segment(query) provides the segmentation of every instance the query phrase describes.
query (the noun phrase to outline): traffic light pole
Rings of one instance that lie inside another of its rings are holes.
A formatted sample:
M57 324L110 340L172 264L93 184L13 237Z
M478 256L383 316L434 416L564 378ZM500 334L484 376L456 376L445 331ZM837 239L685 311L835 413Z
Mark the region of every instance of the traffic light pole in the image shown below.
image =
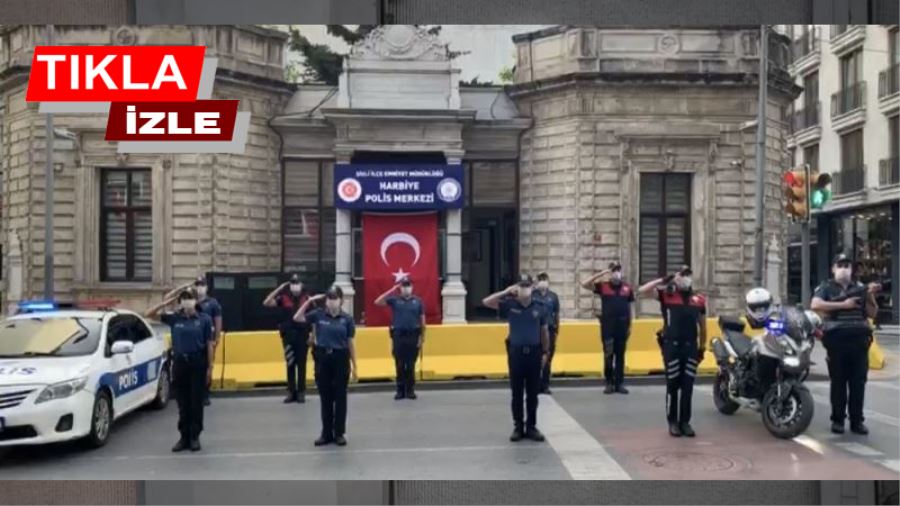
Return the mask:
M757 133L756 168L756 204L754 258L754 286L759 287L763 286L764 225L764 203L766 144L766 123L768 67L768 37L766 25L760 25L759 95L758 100Z
M801 302L804 307L809 307L810 299L810 233L811 207L810 203L811 195L811 169L809 165L805 163L804 168L805 176L804 181L805 187L805 199L807 210L805 218L801 222Z

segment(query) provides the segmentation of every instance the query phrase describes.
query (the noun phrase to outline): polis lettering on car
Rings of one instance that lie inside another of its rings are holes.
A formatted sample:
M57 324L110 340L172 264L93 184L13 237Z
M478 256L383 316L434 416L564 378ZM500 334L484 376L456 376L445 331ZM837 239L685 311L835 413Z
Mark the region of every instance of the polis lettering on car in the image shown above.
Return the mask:
M20 367L0 366L0 375L31 375L36 372L36 368L32 367Z

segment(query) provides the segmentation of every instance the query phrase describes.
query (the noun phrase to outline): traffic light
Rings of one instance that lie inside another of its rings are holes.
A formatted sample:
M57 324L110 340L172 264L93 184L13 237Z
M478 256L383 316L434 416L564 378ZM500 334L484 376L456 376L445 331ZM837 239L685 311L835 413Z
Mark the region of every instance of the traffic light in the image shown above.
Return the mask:
M827 202L831 200L831 191L828 187L831 182L831 176L828 174L820 174L816 172L811 172L809 180L811 192L810 195L810 209L821 209Z
M807 220L809 215L809 203L807 198L808 166L803 169L787 171L784 176L784 191L787 201L785 208L789 215L798 220Z

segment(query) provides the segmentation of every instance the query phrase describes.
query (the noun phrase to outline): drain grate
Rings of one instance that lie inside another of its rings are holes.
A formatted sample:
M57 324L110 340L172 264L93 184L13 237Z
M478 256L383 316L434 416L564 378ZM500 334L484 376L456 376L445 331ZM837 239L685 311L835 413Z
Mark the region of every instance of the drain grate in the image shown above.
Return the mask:
M692 451L664 451L650 453L643 456L643 461L649 466L660 469L677 472L740 472L748 469L752 466L749 461L740 457Z

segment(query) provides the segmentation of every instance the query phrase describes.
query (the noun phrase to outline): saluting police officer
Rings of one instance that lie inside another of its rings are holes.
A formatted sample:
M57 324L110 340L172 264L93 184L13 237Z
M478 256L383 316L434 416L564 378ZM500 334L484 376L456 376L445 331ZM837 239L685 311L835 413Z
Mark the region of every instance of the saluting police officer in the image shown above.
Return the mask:
M706 324L706 300L704 296L693 291L692 270L685 265L675 274L651 281L640 287L638 292L642 295L649 295L655 292L660 304L664 323L661 343L667 379L667 395L666 399L667 417L670 435L674 437L686 436L694 438L695 432L690 425L693 387L698 366L702 359L707 345Z
M389 306L392 311L392 320L390 328L393 354L395 361L397 380L397 389L394 400L418 398L414 389L415 383L415 364L423 343L426 324L424 304L419 297L413 295L413 289L412 282L409 277L405 277L400 282L376 298L375 304L379 306ZM396 295L398 289L400 294Z
M223 327L222 308L217 299L209 295L206 281L203 276L198 276L194 283L194 286L197 294L200 311L210 317L214 325L214 350L213 357L221 339ZM210 405L210 392L212 379L211 375L204 391L204 405Z
M586 289L591 290L601 298L600 328L604 354L604 374L606 382L604 393L609 394L616 392L623 394L629 393L624 384L626 346L629 335L632 316L632 305L635 300L633 289L623 279L621 264L617 262L611 262L606 269L585 280L581 285Z
M527 438L539 442L546 439L536 426L536 422L541 371L549 356L549 333L546 307L532 297L533 280L528 274L522 274L517 284L487 297L481 302L487 307L500 310L500 316L509 321L509 333L506 341L512 399L512 411L514 427L510 440L514 442ZM523 392L525 397L527 417L523 414Z
M540 393L545 394L551 394L550 385L552 362L555 352L557 337L559 329L559 324L560 302L557 294L549 288L549 276L546 272L538 273L537 280L537 290L532 291L532 297L539 302L545 305L547 312L547 318L550 344L549 349L549 354L542 370L541 381L541 388Z
M172 449L173 453L188 449L198 452L201 448L199 437L203 427L203 395L211 377L214 346L213 324L209 316L200 312L197 295L191 288L180 292L177 296L179 309L165 312L160 315L160 311L175 302L176 297L168 297L161 303L147 310L144 314L149 318L158 318L171 328L173 367L173 381L179 410L178 429L181 437Z
M347 390L349 377L356 381L357 377L357 367L354 343L355 326L352 316L342 311L343 293L339 287L334 286L322 294L311 297L302 304L294 316L295 321L309 324L313 332L311 341L314 345L313 357L315 362L315 379L321 402L322 433L315 443L315 447L334 443L341 447L346 445ZM324 298L326 307L306 312L312 304Z
M872 342L872 330L867 319L876 317L878 307L874 297L882 287L875 282L866 286L854 279L850 259L846 254L841 253L832 260L832 278L822 283L816 290L811 302L811 309L824 315L824 333L822 341L827 353L827 362L830 378L830 389L832 433L843 434L849 406L850 431L864 435L870 431L864 423L863 408L868 369L868 352ZM850 290L854 296L848 297Z
M309 297L303 290L303 285L298 275L294 273L287 282L281 284L264 299L263 305L267 307L276 307L280 309L279 322L279 331L282 341L286 368L287 388L288 392L283 402L287 404L295 402L305 403L306 381L306 371L309 335L309 326L305 323L296 322L293 317L302 305Z

